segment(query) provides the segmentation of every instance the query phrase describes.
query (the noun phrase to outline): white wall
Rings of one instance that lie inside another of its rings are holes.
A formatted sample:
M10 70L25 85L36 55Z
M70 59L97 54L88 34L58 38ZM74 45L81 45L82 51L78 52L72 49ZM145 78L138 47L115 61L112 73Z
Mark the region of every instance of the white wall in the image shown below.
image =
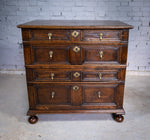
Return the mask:
M22 42L21 37L21 33L20 29L16 28L16 25L25 22L36 19L60 19L65 20L69 19L96 20L120 20L132 25L136 28L132 29L134 30L130 30L129 47L128 52L128 70L145 71L150 71L150 0L0 0L0 70L24 70L24 65L23 52L21 42Z

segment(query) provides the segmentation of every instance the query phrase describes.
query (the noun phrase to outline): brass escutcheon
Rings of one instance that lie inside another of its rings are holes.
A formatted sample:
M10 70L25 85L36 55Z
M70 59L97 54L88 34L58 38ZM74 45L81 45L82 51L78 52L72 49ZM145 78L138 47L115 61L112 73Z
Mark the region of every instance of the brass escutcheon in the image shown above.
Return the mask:
M80 48L77 46L76 45L73 49L73 51L77 53L78 52L80 51Z
M80 73L78 72L76 72L72 75L76 78L80 76Z
M79 86L73 86L73 90L77 91L79 88Z
M74 32L73 30L72 35L75 39L79 34L79 32L75 31Z

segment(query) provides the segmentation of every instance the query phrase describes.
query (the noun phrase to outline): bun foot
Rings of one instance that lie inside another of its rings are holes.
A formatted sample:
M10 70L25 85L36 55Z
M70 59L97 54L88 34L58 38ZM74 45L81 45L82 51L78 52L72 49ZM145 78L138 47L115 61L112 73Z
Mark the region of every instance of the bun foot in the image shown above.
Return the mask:
M38 120L38 117L36 116L31 116L28 118L28 122L31 124L35 124Z
M123 116L119 114L115 114L114 117L115 121L119 122L123 122L124 118Z

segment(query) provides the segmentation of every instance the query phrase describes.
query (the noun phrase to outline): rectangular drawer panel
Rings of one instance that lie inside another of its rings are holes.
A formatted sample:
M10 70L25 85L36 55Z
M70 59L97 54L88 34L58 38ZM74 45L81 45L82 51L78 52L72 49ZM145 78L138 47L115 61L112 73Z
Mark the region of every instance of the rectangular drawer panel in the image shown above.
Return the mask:
M83 41L93 41L97 42L110 41L119 41L121 40L120 36L121 32L120 30L84 30L83 33Z
M68 58L68 47L66 46L61 45L59 46L46 46L42 45L40 46L34 46L32 47L33 57L33 63L38 64L56 64L54 63L60 64L64 64L69 63Z
M32 69L27 69L27 71L31 71L33 74L33 80L38 81L51 81L49 82L55 81L53 82L58 81L71 81L71 71L70 71L67 69L36 69L30 70ZM28 79L30 80L30 76Z
M31 32L31 40L51 40L49 41L58 40L69 40L69 31L67 30L49 30L51 29L40 30L32 29Z
M28 83L29 100L33 102L30 104L30 108L43 109L49 110L50 109L54 110L65 109L93 109L112 108L121 108L123 104L122 103L124 92L124 84L122 83L80 83L78 82L74 83L50 83L52 84L44 83L30 85Z
M69 87L67 86L63 86L65 85L61 86L62 85L56 86L57 85L53 86L46 86L42 85L44 86L38 86L34 87L36 88L36 104L39 105L61 105L70 104L70 96Z
M86 70L82 69L46 69L38 69L40 68L34 69L29 69L27 68L26 70L27 74L27 78L28 82L31 81L35 81L40 82L38 81L55 82L72 82L70 81L77 82L81 82L79 81L88 82L100 82L117 81L117 80L124 81L125 79L125 73L126 69L105 68L106 69L99 68L99 70L91 69Z
M119 63L120 51L120 46L101 46L103 45L95 46L90 45L88 46L82 46L85 50L85 61L83 62L88 63Z
M65 64L80 65L88 63L95 64L101 63L114 64L126 64L127 49L127 45L122 46L120 45L93 45L83 45L79 46L73 45L75 46L69 45L61 45L63 44L58 45L54 44L52 45L46 44L42 45L38 44L34 45L36 44L32 45L26 45L24 46L25 62L27 64Z
M84 98L84 103L113 103L115 98L115 86L111 85L104 86L98 85L100 86L90 86L86 87L86 85L83 90Z
M117 77L119 77L120 73L117 73L120 71L116 71L110 70L111 71L107 70L102 70L104 71L98 71L88 72L84 71L83 74L83 80L81 81L87 81L85 82L92 81L108 81L121 80Z

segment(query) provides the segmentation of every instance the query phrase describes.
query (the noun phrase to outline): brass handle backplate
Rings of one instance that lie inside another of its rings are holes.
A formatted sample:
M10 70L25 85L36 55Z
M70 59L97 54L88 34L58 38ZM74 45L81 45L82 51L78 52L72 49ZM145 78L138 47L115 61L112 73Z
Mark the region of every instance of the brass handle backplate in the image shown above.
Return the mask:
M53 51L49 51L49 56L51 60L53 56Z
M75 31L74 32L73 30L72 35L75 39L79 34L79 32Z
M102 40L103 38L103 33L100 33L99 35L99 39Z
M103 51L99 51L100 60L101 58L102 60L103 55Z
M78 52L80 51L80 48L77 46L76 45L73 49L73 51L77 53Z
M50 41L52 37L52 33L48 33L48 37Z
M51 80L53 80L55 75L56 74L52 73L49 75L51 76Z
M101 92L99 90L97 94L99 99L100 99L101 95Z
M79 89L79 86L73 86L73 90L76 91Z
M76 78L78 78L80 75L80 73L78 72L76 72L72 75Z
M54 98L55 94L54 90L53 92L52 90L51 96L52 100Z
M99 78L101 81L102 77L102 74L100 73L98 73Z

